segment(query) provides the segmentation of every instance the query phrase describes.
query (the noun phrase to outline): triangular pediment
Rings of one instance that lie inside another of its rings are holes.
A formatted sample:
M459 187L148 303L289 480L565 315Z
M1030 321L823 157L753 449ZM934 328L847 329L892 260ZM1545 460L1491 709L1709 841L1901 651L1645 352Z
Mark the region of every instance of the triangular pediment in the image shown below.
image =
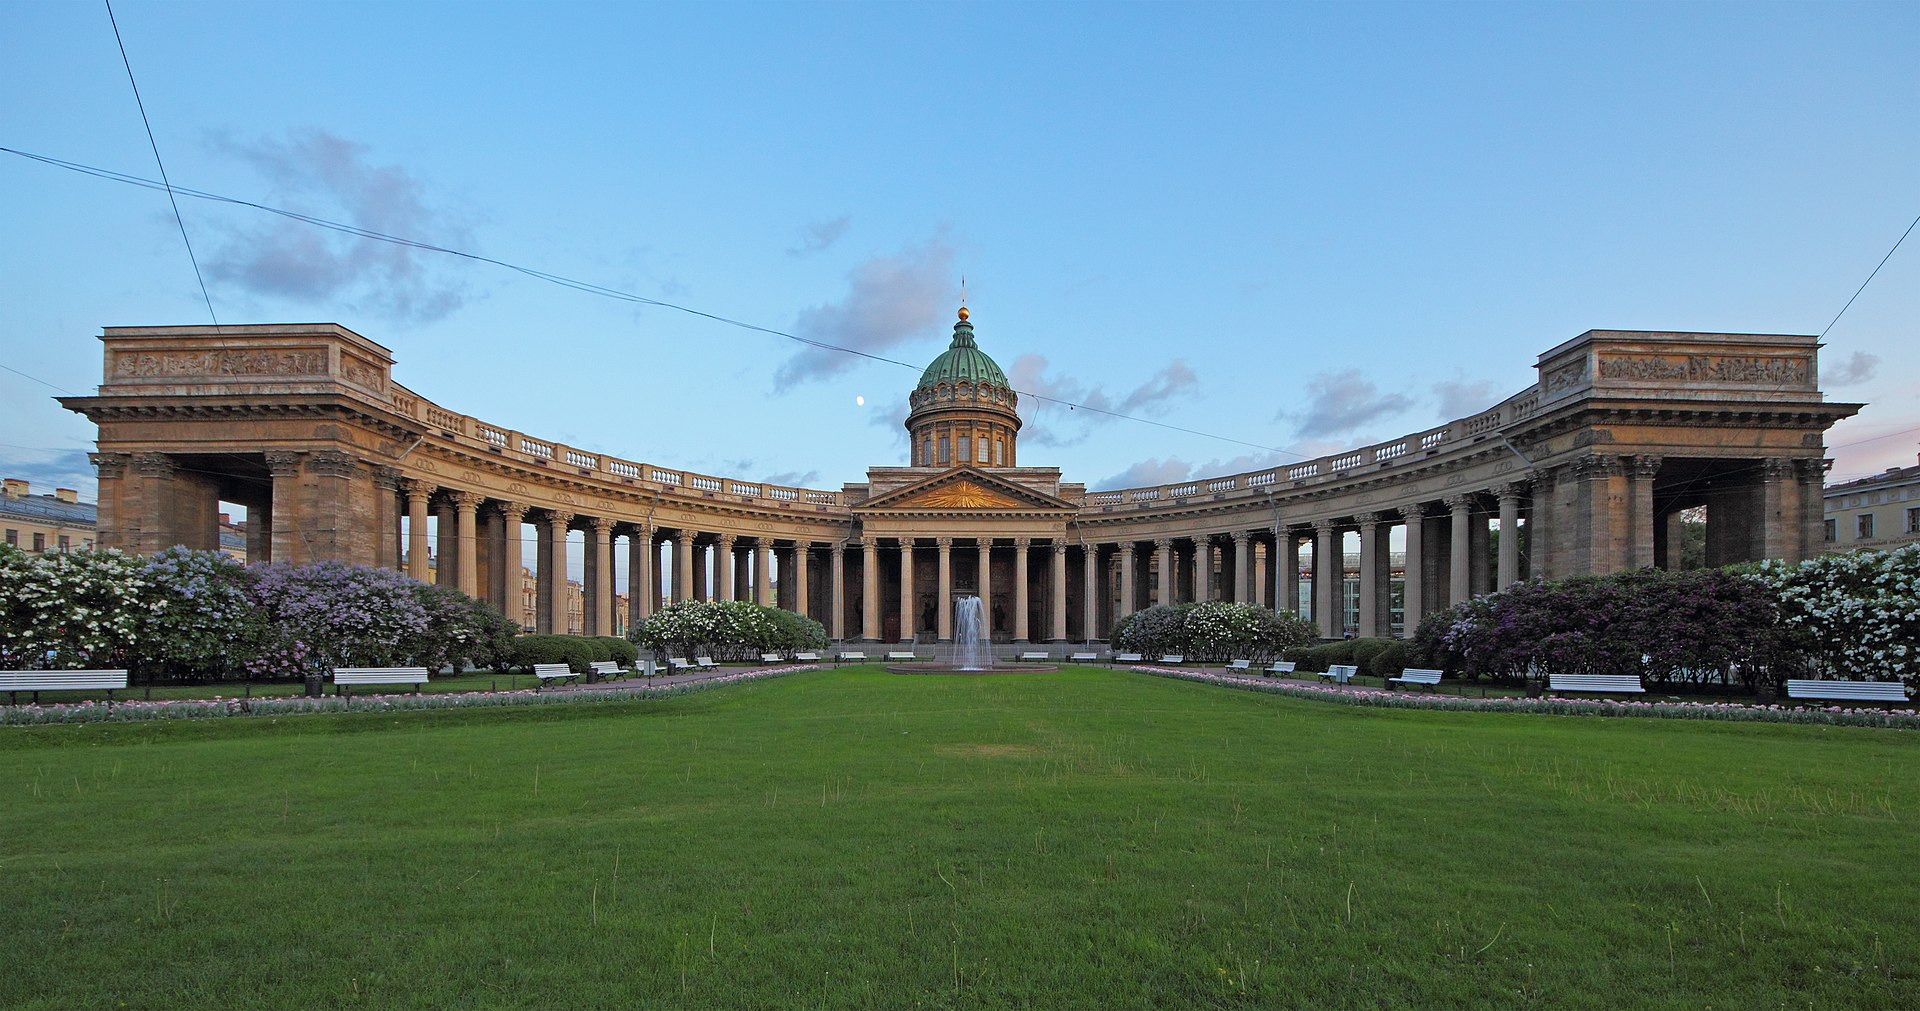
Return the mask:
M1009 511L1026 513L1075 510L1072 504L985 471L964 467L952 469L872 498L855 507L855 511L880 510L890 511L979 512Z

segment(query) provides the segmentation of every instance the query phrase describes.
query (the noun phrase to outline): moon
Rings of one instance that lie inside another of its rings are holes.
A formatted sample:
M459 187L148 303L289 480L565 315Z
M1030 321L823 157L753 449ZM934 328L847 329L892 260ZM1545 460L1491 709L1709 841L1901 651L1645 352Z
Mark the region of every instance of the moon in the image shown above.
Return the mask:
M864 406L866 402L863 395L856 395L855 400L856 406Z

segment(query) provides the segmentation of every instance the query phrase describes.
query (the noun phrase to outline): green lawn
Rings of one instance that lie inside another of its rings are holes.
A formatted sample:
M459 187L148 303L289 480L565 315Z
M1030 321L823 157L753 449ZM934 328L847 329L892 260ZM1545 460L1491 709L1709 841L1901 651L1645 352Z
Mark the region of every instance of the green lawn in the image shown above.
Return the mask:
M1401 711L1326 705L1101 670L995 677L900 676L848 667L654 702L470 711L7 729L0 743L0 933L8 947L0 1007L1103 1007L1177 1006L1908 1007L1920 1005L1920 911L1912 886L1920 845L1920 735L1844 728Z

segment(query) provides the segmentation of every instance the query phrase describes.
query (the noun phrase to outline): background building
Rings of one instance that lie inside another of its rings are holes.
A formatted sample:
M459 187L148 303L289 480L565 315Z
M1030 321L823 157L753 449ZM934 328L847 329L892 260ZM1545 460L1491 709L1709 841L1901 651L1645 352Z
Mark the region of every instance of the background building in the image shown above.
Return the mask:
M1827 550L1842 551L1863 548L1887 548L1920 541L1920 465L1891 468L1882 474L1826 488L1824 534Z

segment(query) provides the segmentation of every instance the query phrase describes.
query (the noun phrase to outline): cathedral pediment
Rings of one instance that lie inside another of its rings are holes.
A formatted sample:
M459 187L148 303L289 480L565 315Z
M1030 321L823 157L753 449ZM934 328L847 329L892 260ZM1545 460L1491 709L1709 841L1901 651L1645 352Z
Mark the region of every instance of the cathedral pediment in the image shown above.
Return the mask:
M967 512L978 513L1011 512L1023 513L1076 511L1073 504L986 471L963 467L952 469L872 498L854 508L856 512Z

